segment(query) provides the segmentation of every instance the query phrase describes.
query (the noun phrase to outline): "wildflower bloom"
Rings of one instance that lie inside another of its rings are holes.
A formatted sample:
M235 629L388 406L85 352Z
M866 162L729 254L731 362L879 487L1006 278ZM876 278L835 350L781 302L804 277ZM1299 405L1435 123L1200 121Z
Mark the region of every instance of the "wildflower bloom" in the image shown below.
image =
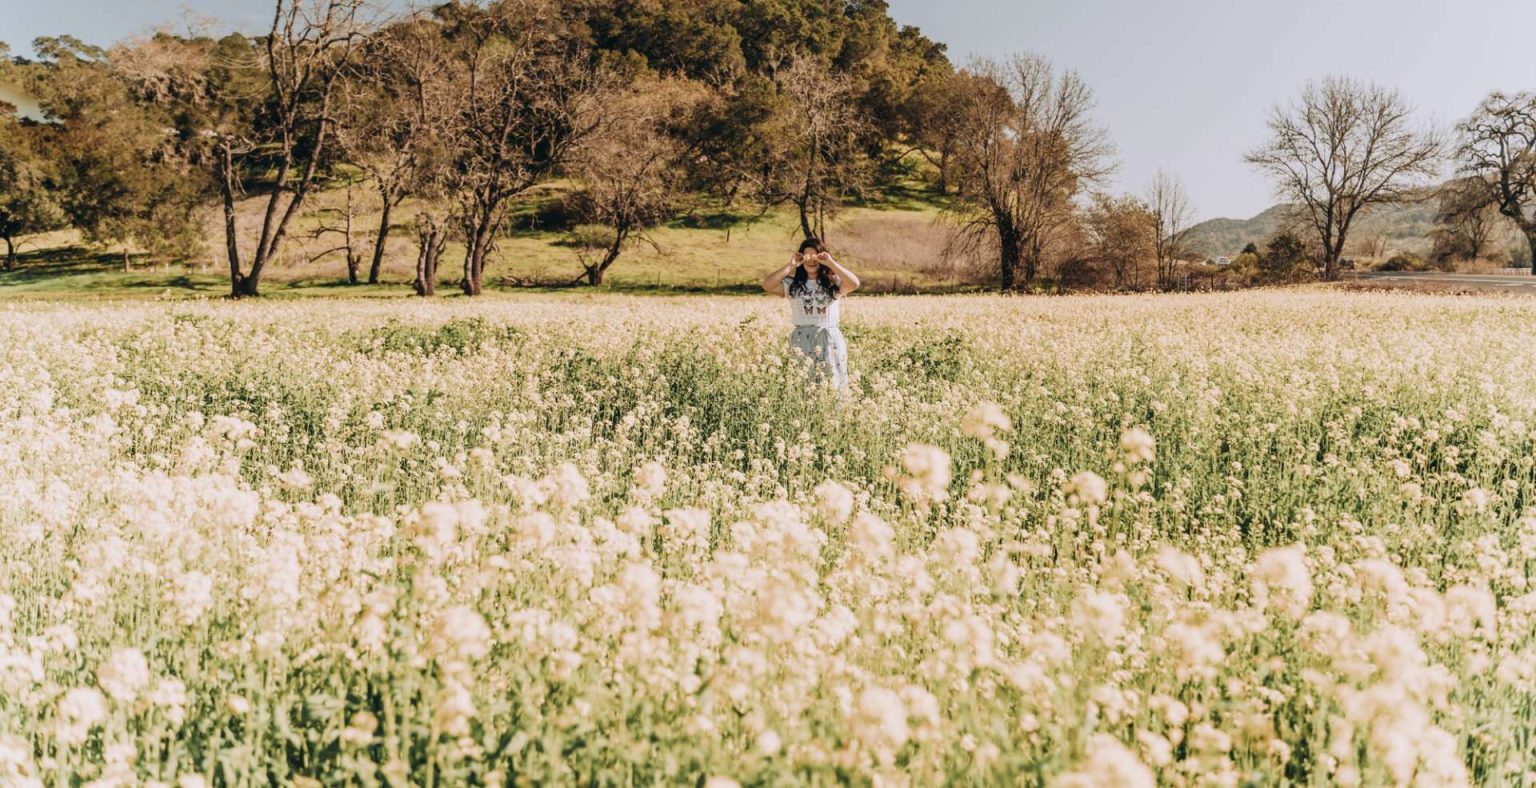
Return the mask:
M967 412L961 423L961 431L966 435L981 441L995 457L1001 459L1007 457L1009 445L997 437L999 433L1008 432L1012 426L1011 421L997 404L990 402L984 402L977 405Z
M433 630L433 651L463 660L479 659L489 653L491 633L482 616L474 610L465 606L455 606L444 611L438 617Z
M1102 504L1108 500L1108 484L1101 476L1090 471L1083 471L1071 477L1064 489L1069 496L1085 505L1092 506Z
M1307 610L1313 597L1314 589L1310 571L1306 564L1304 549L1299 546L1270 548L1259 556L1254 565L1253 584L1255 595L1291 617L1299 617Z
M75 688L68 691L60 701L58 707L58 717L54 733L57 740L65 746L75 746L83 743L93 728L105 719L107 712L106 701L100 692L92 688Z
M872 784L999 784L1032 762L1046 785L1265 784L1295 773L1339 785L1529 783L1522 737L1536 668L1536 518L1531 517L1536 349L1523 339L1524 306L1468 299L1287 292L1037 302L968 295L959 328L953 298L913 298L861 307L863 386L853 412L786 387L777 334L729 300L660 301L599 297L579 305L537 298L481 304L304 303L25 305L0 313L0 380L22 395L0 399L0 544L0 784L211 784L210 762L228 782L257 782L302 739L315 773L340 782L512 782L570 782L770 782L785 774ZM922 349L956 334L969 349L963 370Z
M1152 462L1155 456L1155 442L1150 434L1139 428L1134 428L1123 432L1120 441L1120 447L1124 461L1130 464L1138 464Z
M145 657L141 651L131 648L114 649L107 661L97 669L98 685L111 697L119 702L130 703L137 697L138 693L148 685L151 679L150 671Z
M833 523L841 523L847 520L852 513L855 503L853 494L848 488L834 481L829 480L818 485L814 491L818 501L820 511Z
M899 484L902 491L915 500L924 503L928 501L940 501L946 498L952 477L951 460L947 452L938 447L924 444L910 444L900 453L900 461L905 474L900 480Z

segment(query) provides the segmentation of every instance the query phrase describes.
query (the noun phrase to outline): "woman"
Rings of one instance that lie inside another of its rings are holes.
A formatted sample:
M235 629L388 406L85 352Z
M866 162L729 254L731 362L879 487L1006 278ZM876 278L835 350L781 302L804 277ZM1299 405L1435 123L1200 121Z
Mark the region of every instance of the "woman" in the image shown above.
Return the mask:
M847 346L839 327L841 299L858 289L861 283L857 276L832 258L819 238L806 239L789 263L766 277L762 283L764 290L773 295L790 298L793 329L789 346L811 360L813 379L830 382L840 390L847 385Z

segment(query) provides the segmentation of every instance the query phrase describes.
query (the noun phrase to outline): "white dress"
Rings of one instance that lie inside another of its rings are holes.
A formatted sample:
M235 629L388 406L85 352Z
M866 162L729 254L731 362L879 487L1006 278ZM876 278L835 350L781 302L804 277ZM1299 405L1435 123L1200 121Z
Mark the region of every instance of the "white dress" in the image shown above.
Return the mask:
M800 290L793 290L794 277L784 277L783 286L791 307L791 315L794 328L790 338L791 353L808 363L808 370L814 380L831 382L837 389L847 386L847 345L839 327L842 299L824 290L816 279L808 279Z

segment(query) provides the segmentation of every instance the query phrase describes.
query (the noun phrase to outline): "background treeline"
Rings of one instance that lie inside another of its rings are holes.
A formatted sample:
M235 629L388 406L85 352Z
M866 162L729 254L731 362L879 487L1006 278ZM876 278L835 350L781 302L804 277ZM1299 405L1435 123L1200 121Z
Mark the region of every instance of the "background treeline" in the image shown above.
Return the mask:
M1536 250L1536 93L1491 93L1453 130L1415 121L1415 109L1400 91L1340 76L1310 82L1292 102L1276 105L1270 113L1268 140L1248 153L1245 160L1271 179L1283 203L1242 226L1205 227L1207 238L1188 238L1192 249L1248 238L1228 273L1244 279L1279 282L1310 278L1334 279L1364 259L1380 270L1415 270L1529 264ZM1256 228L1265 227L1263 249L1254 237Z
M371 243L353 244L347 230L349 276L377 282L388 234L399 231L390 210L412 196L431 206L412 219L420 260L417 289L431 293L440 256L449 239L464 250L460 283L466 293L480 293L488 255L509 227L509 205L530 189L559 178L578 184L563 219L582 224L584 280L597 284L625 247L656 223L706 205L793 206L805 234L819 233L843 204L912 178L914 159L928 155L954 70L940 45L890 19L884 2L829 0L699 0L687 2L505 0L487 4L452 2L418 14L379 20L377 10L355 0L278 0L270 32L203 39L165 34L103 50L67 37L38 40L35 60L7 59L3 76L37 97L49 122L0 124L1 227L12 264L16 237L69 224L93 241L141 249L156 259L195 255L206 210L222 212L232 293L252 296L316 191L365 180L381 205ZM245 226L234 205L253 196L264 203L254 226Z
M408 233L414 244L416 292L430 296L444 277L472 296L481 292L498 244L527 231L561 227L587 284L598 285L620 257L664 223L789 213L800 235L825 235L844 207L917 199L945 224L924 230L944 242L912 254L968 262L967 274L1005 289L1032 285L1045 275L1059 282L1105 278L1120 286L1172 285L1177 239L1190 214L1177 181L1161 177L1146 200L1093 193L1114 165L1106 132L1091 121L1092 92L1077 76L1028 56L955 68L942 45L892 20L882 0L628 0L456 2L388 19L360 0L276 0L273 27L263 35L210 38L163 34L101 50L68 37L38 40L35 59L6 58L0 81L16 82L39 99L46 122L0 121L0 169L6 185L0 223L13 266L17 236L72 226L88 241L151 260L206 259L207 215L219 216L219 250L233 296L259 295L263 278L299 236L346 260L348 281L379 282L391 234ZM562 199L529 206L530 193L560 183ZM394 212L409 199L409 217Z
M893 21L883 0L508 0L451 3L394 15L363 0L275 0L270 30L219 38L162 34L101 49L66 36L37 40L33 58L0 57L0 84L16 84L38 100L43 118L27 120L0 111L0 232L7 269L17 265L17 239L68 226L99 248L121 249L122 261L218 260L234 297L258 295L265 276L302 258L345 261L345 281L379 283L392 263L424 297L446 280L468 295L480 294L506 246L556 230L568 272L562 284L600 285L621 257L676 227L726 230L770 215L804 237L838 232L871 255L949 261L973 283L1001 287L1187 288L1333 278L1363 256L1406 268L1503 258L1512 239L1536 245L1536 96L1493 94L1453 133L1419 124L1402 93L1342 77L1320 80L1271 112L1268 138L1247 155L1249 163L1272 179L1283 205L1259 235L1218 223L1197 226L1178 177L1162 173L1136 195L1103 191L1116 163L1108 132L1092 119L1093 92L1078 76L1031 55L953 65L941 44ZM923 223L835 224L850 209L916 206ZM1423 246L1407 250L1383 224L1393 217L1418 217ZM773 267L780 242L754 249L744 266ZM1204 265L1215 254L1238 255L1235 266ZM1246 257L1219 245L1254 244ZM1448 161L1457 177L1441 182Z

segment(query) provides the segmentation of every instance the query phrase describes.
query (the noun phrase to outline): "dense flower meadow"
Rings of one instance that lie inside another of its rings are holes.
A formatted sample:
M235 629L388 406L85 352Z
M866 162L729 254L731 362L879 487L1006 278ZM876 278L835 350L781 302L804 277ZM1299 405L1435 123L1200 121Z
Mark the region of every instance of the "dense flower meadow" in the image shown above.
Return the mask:
M786 355L782 305L766 299L558 298L429 304L355 302L10 306L0 318L0 785L200 785L1035 784L1056 786L1526 784L1536 781L1536 480L1535 302L1331 293L1171 297L857 299L848 306L853 386L846 396L806 387Z

